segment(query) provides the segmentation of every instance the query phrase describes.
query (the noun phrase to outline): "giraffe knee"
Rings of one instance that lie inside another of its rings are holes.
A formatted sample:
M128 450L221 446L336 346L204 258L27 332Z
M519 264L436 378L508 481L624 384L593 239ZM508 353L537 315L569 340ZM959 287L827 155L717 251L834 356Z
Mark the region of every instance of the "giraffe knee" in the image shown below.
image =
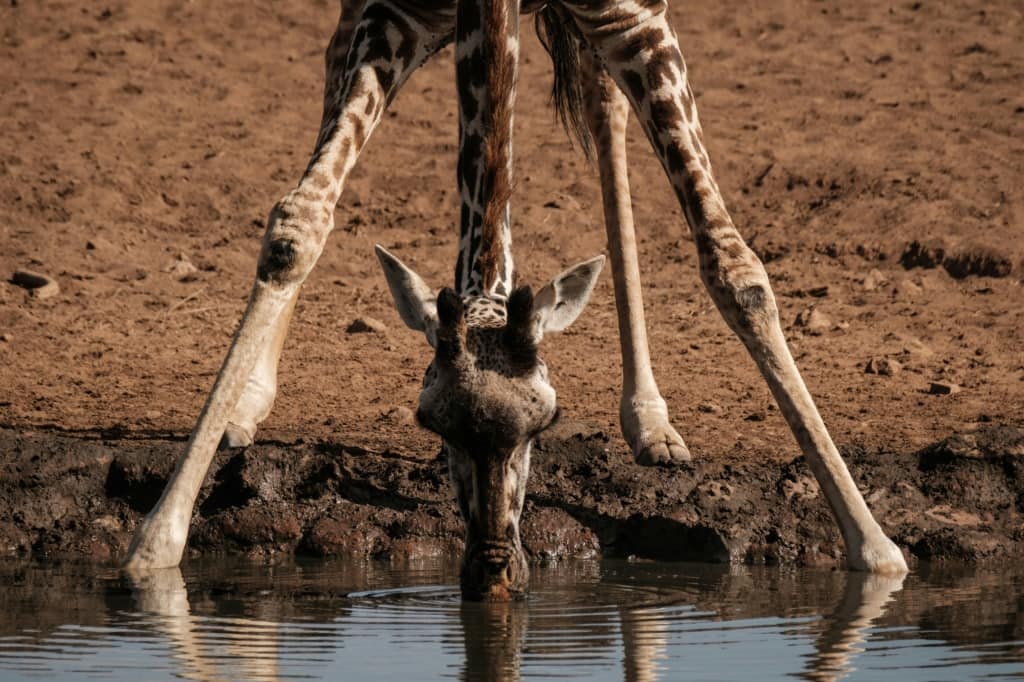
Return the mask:
M742 336L762 330L778 321L778 308L766 273L761 262L753 252L746 248L743 259L731 259L730 265L717 258L710 259L702 264L702 275L704 282L716 305L733 331Z
M301 283L312 269L321 252L331 225L331 217L290 197L286 197L277 203L271 211L258 262L257 275L262 282L280 284Z

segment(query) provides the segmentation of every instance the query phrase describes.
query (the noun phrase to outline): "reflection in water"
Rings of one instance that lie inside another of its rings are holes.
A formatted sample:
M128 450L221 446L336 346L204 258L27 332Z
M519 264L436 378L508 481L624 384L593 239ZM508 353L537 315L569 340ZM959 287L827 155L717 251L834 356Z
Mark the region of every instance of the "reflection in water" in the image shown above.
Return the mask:
M493 603L467 602L460 605L459 612L465 647L465 664L460 676L464 681L479 680L483 682L501 682L521 679L521 657L528 623L528 608L524 601Z
M880 576L862 573L848 573L846 577L846 587L841 600L830 616L824 619L825 628L815 644L816 653L805 675L809 679L827 681L838 680L857 670L853 662L859 652L863 652L868 630L873 623L883 615L885 607L902 587L905 577Z
M568 564L535 570L530 599L506 604L462 604L457 596L457 565L439 561L402 565L353 562L279 565L201 564L128 576L76 566L52 567L0 564L0 577L9 587L0 593L0 680L59 678L238 680L343 679L447 679L505 681L558 677L646 681L691 678L768 679L791 676L814 680L857 679L860 672L884 679L957 679L1024 675L1024 571L925 570L901 580L845 573L668 564L590 563Z

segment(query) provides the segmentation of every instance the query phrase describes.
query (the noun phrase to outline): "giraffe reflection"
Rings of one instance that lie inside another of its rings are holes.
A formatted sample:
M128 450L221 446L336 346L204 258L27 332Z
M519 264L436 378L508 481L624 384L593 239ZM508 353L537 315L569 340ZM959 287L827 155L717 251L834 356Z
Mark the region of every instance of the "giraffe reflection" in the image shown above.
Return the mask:
M808 679L824 682L842 679L856 670L854 663L857 654L863 651L863 645L866 640L868 628L884 615L886 607L902 587L904 578L852 573L847 576L846 588L842 599L832 614L824 620L825 626L815 645L815 653L805 675Z
M788 592L792 586L782 578L767 586L741 567L722 575L711 584L670 590L661 579L641 600L641 605L621 605L616 617L595 611L582 612L545 601L532 607L530 601L480 603L467 601L457 606L464 653L460 679L512 682L523 677L525 658L541 663L551 660L596 660L621 647L622 678L630 682L650 682L666 678L670 631L683 605L695 605L699 611L717 611L724 621L736 616L751 618L778 613L779 602L790 600L796 608L801 600ZM130 578L137 609L150 615L170 643L180 676L198 681L232 679L275 681L284 677L279 669L285 633L283 602L270 597L253 602L256 617L234 617L226 628L223 620L198 615L188 599L186 584L178 568L131 573ZM886 607L902 587L903 578L848 574L835 608L821 619L822 628L814 641L814 653L808 657L803 677L817 681L840 680L856 671L856 660L871 626L885 614ZM333 621L342 627L349 610L342 607ZM326 647L339 647L342 638L336 637L318 642ZM729 603L742 605L742 613L732 613ZM816 604L818 595L808 594ZM539 613L531 619L531 608ZM678 631L674 639L686 636Z
M172 654L180 666L179 676L201 682L230 679L242 679L257 682L275 682L279 680L278 653L280 636L276 601L262 601L259 618L234 618L231 627L211 638L210 623L194 613L189 603L185 581L179 568L127 572L139 611L159 617L156 621L172 646Z

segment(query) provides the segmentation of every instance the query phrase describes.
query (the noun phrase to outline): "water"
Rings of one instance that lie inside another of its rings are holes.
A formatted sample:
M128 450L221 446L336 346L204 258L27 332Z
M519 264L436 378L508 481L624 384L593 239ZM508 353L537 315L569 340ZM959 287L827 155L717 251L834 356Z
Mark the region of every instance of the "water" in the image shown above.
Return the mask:
M841 572L623 562L584 562L534 569L529 600L505 605L462 604L457 594L457 565L443 559L400 564L312 562L280 565L192 562L182 571L163 571L132 581L115 571L73 565L0 564L0 576L7 588L0 593L0 680L374 680L517 680L521 679L650 680L770 680L782 678L876 680L1024 679L1024 569L924 568L901 582Z

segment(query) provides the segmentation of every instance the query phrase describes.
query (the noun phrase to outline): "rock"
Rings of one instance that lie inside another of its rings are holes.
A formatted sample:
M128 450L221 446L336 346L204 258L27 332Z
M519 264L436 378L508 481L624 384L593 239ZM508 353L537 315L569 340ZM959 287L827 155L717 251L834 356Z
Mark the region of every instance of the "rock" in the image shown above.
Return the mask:
M832 326L832 322L830 318L816 308L810 308L800 313L799 313L795 321L795 325L803 328L809 333L813 335L819 335L828 331Z
M44 274L28 270L18 270L14 274L10 281L12 283L28 290L34 298L44 299L52 297L56 295L60 292L60 288L56 280Z
M878 358L871 358L867 363L865 369L865 373L874 374L885 376L893 376L901 372L902 366L898 361L888 358L880 357Z
M903 301L908 301L916 299L921 295L923 291L922 287L908 279L903 279L895 285L893 293L895 299Z
M865 278L862 285L866 291L874 291L887 282L887 277L882 272L877 269L872 269Z
M361 333L373 333L382 334L387 331L387 327L383 322L371 317L360 317L352 321L345 330L348 334Z
M187 259L184 255L178 257L175 261L163 269L163 271L169 273L176 278L180 280L185 281L192 279L192 277L199 269Z
M113 244L109 241L102 237L94 237L86 241L85 247L87 250L102 251L112 251L114 248Z
M698 404L697 409L701 412L709 414L721 414L725 411L721 406L711 402L703 402Z
M413 425L416 423L414 411L409 408L404 406L396 406L384 411L381 415L381 420L389 423L401 425Z
M829 287L826 285L823 286L813 287L807 290L807 295L816 298L820 298L828 296L829 292Z
M13 341L14 338L12 334L8 333L4 333L0 334L0 342L9 342Z
M928 392L929 394L938 395L949 395L958 393L962 390L960 386L951 382L943 382L931 382Z
M549 201L544 204L544 208L550 208L574 211L578 211L582 208L580 202L573 197L566 195L559 195L557 198Z

